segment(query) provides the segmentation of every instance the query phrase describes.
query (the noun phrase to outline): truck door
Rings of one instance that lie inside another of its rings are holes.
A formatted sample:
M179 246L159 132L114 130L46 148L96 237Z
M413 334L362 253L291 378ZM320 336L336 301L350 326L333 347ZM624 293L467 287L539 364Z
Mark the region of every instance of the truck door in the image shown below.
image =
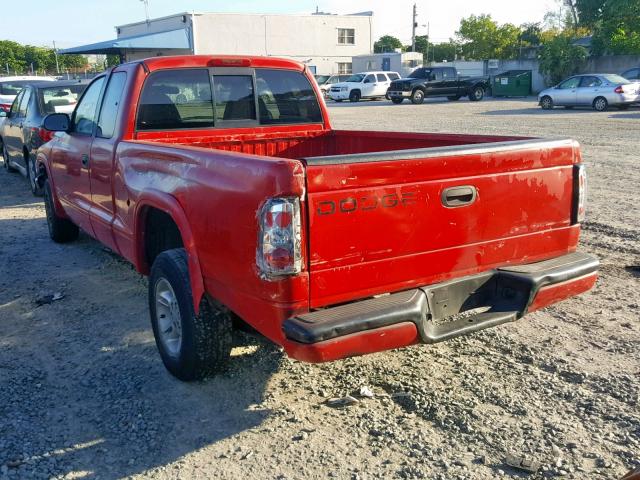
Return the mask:
M89 160L93 135L95 130L99 102L104 84L105 77L101 76L94 80L85 91L72 116L69 131L58 136L50 160L51 172L57 197L63 205L67 214L73 222L88 233L94 235L89 216L91 201L89 173Z
M442 69L434 69L429 75L426 82L427 90L427 95L432 96L437 96L445 94L445 87Z
M112 186L115 152L120 139L116 131L116 126L121 110L120 105L127 77L126 72L114 72L109 78L98 117L94 140L91 145L89 170L91 197L90 219L94 233L97 239L114 250L119 251L113 236L112 226L115 216L114 196Z
M457 95L459 90L459 84L457 72L455 68L450 67L446 67L442 69L443 75L443 94L452 95Z
M390 85L390 81L386 74L376 74L376 79L375 96L385 96L388 89Z

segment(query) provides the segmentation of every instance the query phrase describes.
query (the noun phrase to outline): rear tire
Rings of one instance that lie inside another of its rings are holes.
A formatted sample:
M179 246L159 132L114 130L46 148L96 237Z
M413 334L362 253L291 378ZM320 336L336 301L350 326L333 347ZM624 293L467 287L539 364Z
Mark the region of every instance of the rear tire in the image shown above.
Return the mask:
M597 97L593 102L592 107L597 111L602 112L607 110L608 108L608 101L603 97Z
M12 173L17 171L14 167L10 165L9 157L7 149L5 144L3 142L2 145L2 153L4 166L7 171L7 172Z
M403 98L397 98L393 97L395 98L391 98L392 103L397 104L401 104L403 102Z
M29 158L27 161L27 172L30 185L31 191L34 196L39 197L43 195L43 189L38 185L37 178L37 169L36 162Z
M469 95L469 99L476 102L480 101L484 98L485 92L484 88L480 86L475 86Z
M164 365L171 374L183 381L199 380L224 370L229 362L232 345L233 318L228 309L205 295L201 301L199 314L195 314L190 283L186 251L182 247L161 252L156 258L151 269L148 294L152 328L158 349Z
M546 110L550 110L554 108L554 103L552 98L548 96L544 96L540 101L540 105L542 109Z
M361 97L361 93L358 91L351 91L349 95L349 101L353 103L356 103L360 101Z
M54 202L50 184L47 178L44 185L44 201L48 228L51 239L57 243L66 243L77 239L79 234L79 228L69 220L64 218L58 217L55 212Z
M410 98L411 102L414 104L421 104L424 102L425 96L424 92L420 89L415 89L417 90L414 90Z

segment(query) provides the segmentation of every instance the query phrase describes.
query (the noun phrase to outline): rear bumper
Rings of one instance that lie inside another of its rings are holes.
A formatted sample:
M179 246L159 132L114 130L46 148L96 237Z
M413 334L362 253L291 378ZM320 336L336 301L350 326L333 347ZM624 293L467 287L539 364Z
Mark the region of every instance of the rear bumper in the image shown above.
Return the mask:
M572 253L558 258L531 264L505 267L437 284L317 311L287 319L283 324L283 331L286 338L285 348L290 356L304 361L320 362L396 348L418 343L436 343L518 319L528 313L589 290L596 282L599 263L596 257L582 253Z

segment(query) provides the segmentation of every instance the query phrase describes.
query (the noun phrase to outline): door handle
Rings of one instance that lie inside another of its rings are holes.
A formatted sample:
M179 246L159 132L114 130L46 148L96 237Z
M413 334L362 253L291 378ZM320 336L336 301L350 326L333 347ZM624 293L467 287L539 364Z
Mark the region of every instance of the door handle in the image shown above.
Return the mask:
M82 154L81 158L82 164L85 167L87 167L89 163L89 155L87 154Z
M475 187L471 186L460 186L444 189L441 195L441 200L443 205L448 208L452 208L470 205L475 202L477 195L477 191Z

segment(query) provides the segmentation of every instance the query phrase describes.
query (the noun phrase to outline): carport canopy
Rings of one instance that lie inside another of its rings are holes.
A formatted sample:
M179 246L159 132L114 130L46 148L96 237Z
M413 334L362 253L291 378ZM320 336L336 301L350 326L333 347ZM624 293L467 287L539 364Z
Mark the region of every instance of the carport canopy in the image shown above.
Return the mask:
M63 54L122 54L126 51L163 49L190 49L191 47L187 32L184 28L173 30L119 38L111 40L59 50L58 53Z

